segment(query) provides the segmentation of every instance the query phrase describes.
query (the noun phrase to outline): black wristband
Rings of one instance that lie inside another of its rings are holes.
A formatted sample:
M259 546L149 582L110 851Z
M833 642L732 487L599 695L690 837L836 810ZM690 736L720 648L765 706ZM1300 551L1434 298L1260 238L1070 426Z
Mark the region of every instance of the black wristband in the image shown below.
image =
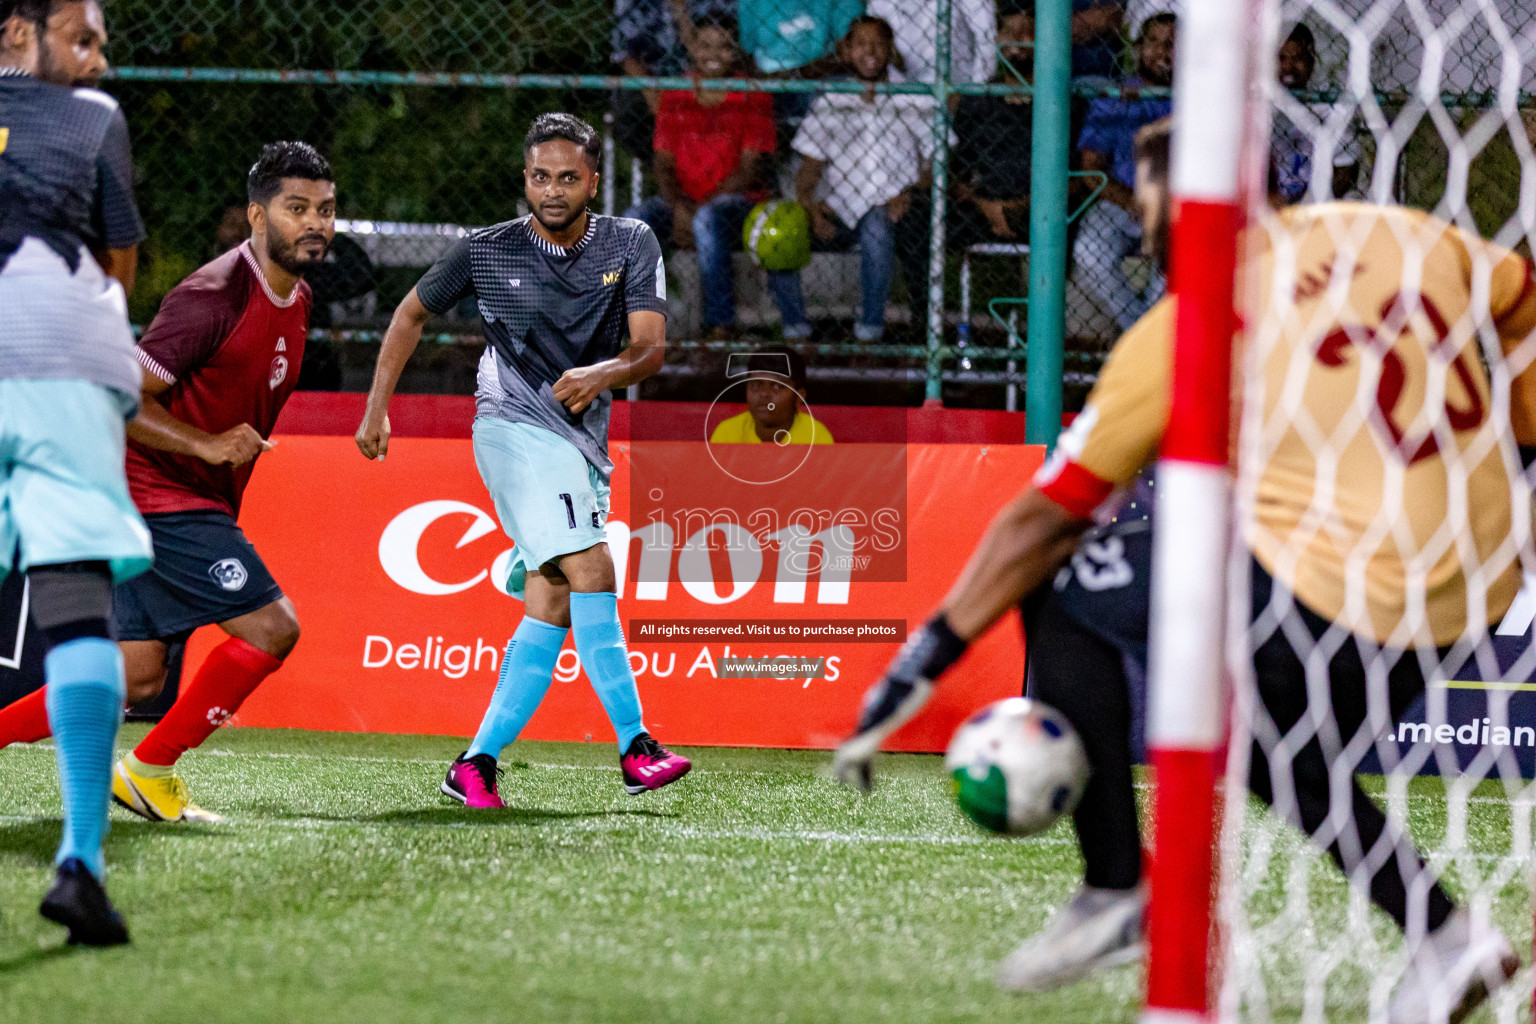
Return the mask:
M941 612L909 637L880 683L869 691L860 717L859 732L864 733L880 727L900 715L922 680L930 684L963 655L968 645L954 633Z
M1523 468L1528 469L1536 462L1536 446L1518 445L1518 452Z
M939 611L921 629L910 637L892 669L890 676L907 681L914 681L919 678L934 681L964 655L969 645L953 631L943 613Z

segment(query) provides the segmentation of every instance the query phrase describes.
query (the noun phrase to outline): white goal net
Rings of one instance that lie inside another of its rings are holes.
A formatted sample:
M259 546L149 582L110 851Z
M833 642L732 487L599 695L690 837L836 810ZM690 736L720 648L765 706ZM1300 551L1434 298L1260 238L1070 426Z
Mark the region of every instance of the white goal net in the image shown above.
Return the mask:
M1536 9L1531 0L1272 0L1258 5L1251 63L1254 124L1253 192L1239 297L1245 344L1233 368L1242 389L1228 643L1234 710L1220 841L1215 1004L1222 1020L1388 1020L1394 999L1418 990L1427 1020L1444 1019L1430 933L1452 918L1476 940L1500 931L1524 966L1475 1019L1531 1020L1533 772L1536 768L1536 590L1533 586L1531 491L1517 442L1536 443L1532 407L1536 328L1518 273L1536 241ZM1258 195L1278 194L1279 211Z

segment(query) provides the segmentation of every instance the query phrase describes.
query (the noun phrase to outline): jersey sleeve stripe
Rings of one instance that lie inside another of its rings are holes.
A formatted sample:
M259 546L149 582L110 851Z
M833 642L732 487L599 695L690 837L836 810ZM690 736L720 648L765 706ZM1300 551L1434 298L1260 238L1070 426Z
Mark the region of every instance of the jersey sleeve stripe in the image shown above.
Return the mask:
M1041 493L1077 518L1086 519L1114 492L1114 485L1067 458L1053 458L1046 463L1037 474L1034 483Z
M142 347L134 347L135 356L142 367L161 381L169 385L174 385L178 379L168 370L151 356Z

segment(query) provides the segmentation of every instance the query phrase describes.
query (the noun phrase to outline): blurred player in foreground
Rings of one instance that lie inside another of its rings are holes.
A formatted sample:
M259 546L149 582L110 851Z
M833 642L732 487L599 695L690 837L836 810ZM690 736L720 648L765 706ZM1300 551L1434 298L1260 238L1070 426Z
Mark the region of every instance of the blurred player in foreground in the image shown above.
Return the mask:
M46 714L53 721L64 813L63 838L55 859L56 880L39 911L68 929L70 942L108 946L128 941L127 927L102 888L111 762L125 694L123 659L110 633L111 586L146 570L152 562L150 536L132 503L123 471L126 420L137 409L140 379L125 307L144 230L131 189L132 171L126 122L115 100L83 85L95 82L106 69L104 17L96 1L0 0L0 391L0 574L19 569L30 577L32 618L45 639Z
M680 779L691 767L689 760L666 750L643 728L640 702L618 614L614 564L604 537L612 464L608 456L609 390L640 382L661 368L665 345L665 280L660 246L642 221L596 215L587 210L598 189L601 142L593 128L568 114L545 114L535 119L524 141L524 183L531 215L473 232L430 269L397 308L380 351L365 416L355 438L368 459L384 459L389 447L388 403L429 318L476 297L488 344L479 369L473 444L478 469L494 502L503 529L516 545L504 589L525 601L526 611L504 655L496 688L473 743L450 767L441 792L471 807L504 807L497 788L497 757L515 740L548 691L566 632L574 633L577 652L617 734L624 786L634 795Z
M267 439L299 376L312 297L302 275L322 262L334 233L335 189L331 167L305 142L281 142L266 146L247 177L251 239L196 271L167 294L135 353L143 370L142 410L128 429L127 470L131 494L153 537L156 560L153 570L116 589L112 617L127 669L127 695L131 704L154 698L164 686L169 645L185 641L196 628L215 623L229 636L209 656L165 716L115 768L111 790L116 801L147 820L216 823L223 819L195 805L174 767L181 754L205 741L285 659L299 640L297 613L235 521L257 456L274 445ZM0 711L0 741L33 741L49 734L43 690Z
M1276 443L1259 475L1257 508L1243 529L1251 555L1253 616L1278 615L1281 622L1253 652L1258 696L1278 736L1318 713L1351 738L1367 719L1367 663L1378 656L1390 667L1372 688L1395 720L1425 688L1416 646L1446 650L1467 632L1481 633L1500 620L1521 585L1520 560L1504 545L1517 515L1510 494L1525 484L1508 473L1498 445L1485 446L1495 405L1474 329L1457 336L1446 325L1468 323L1496 332L1507 354L1536 331L1536 286L1523 259L1416 211L1347 203L1288 209L1258 227L1264 243L1247 265L1267 294L1277 288L1276 262L1295 259L1294 292L1256 307L1286 309L1284 322L1255 324L1280 339L1264 368L1266 403L1274 404L1295 362L1306 360L1302 405L1324 434L1349 417L1372 359L1399 388L1348 442L1339 458L1331 504L1298 553L1286 546L1311 509L1320 472L1313 452L1295 431ZM1056 987L1128 956L1139 941L1143 901L1122 654L1144 657L1150 542L1113 528L1084 544L1061 592L1038 595L1026 606L1032 693L1065 713L1083 738L1095 776L1075 814L1087 882L1070 906L1005 961L999 981L1025 991ZM866 701L858 732L835 755L835 773L846 783L867 787L879 743L921 707L939 676L994 622L1053 575L1104 504L1154 459L1168 417L1174 305L1164 299L1119 341L1084 409L1030 489L1001 512L937 615L913 636ZM1506 938L1452 903L1405 835L1389 835L1381 809L1353 781L1346 823L1328 828L1328 851L1354 884L1368 876L1370 898L1405 932L1414 956L1389 1009L1393 1024L1460 1018L1517 969ZM1272 779L1266 751L1255 742L1248 785L1266 803L1281 798L1310 836L1342 812L1330 801L1331 760L1316 736L1292 754L1289 778ZM1170 212L1168 121L1146 128L1138 140L1138 186L1149 249L1165 260ZM1364 615L1345 616L1345 567L1382 505L1393 473L1402 474L1406 532L1422 550L1385 543L1369 556ZM1536 443L1536 379L1523 360L1512 366L1510 426L1522 450ZM1468 547L1423 553L1455 502L1450 465L1467 468ZM1354 633L1313 680L1290 640L1353 626ZM1405 648L1389 644L1409 617L1408 568L1415 559L1431 560L1422 622ZM1460 340L1448 375L1458 382L1448 397L1425 401L1429 360L1449 358L1446 337ZM1404 294L1405 237L1422 243L1422 292ZM1485 613L1469 621L1468 573L1488 571ZM1491 273L1485 307L1474 303L1477 275ZM1327 688L1329 707L1313 709L1308 695ZM1341 309L1328 296L1348 293Z

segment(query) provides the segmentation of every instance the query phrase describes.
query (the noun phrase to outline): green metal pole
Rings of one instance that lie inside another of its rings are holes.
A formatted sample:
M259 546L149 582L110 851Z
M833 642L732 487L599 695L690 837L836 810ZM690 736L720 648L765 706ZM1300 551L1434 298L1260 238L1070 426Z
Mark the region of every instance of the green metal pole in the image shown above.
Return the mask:
M932 180L928 319L926 334L928 353L926 372L925 403L942 403L942 353L944 318L945 240L950 121L949 112L951 53L951 0L938 0L936 6L935 63Z
M1033 91L1029 295L1027 337L1026 442L1054 447L1061 426L1067 242L1071 48L1071 0L1037 0Z

